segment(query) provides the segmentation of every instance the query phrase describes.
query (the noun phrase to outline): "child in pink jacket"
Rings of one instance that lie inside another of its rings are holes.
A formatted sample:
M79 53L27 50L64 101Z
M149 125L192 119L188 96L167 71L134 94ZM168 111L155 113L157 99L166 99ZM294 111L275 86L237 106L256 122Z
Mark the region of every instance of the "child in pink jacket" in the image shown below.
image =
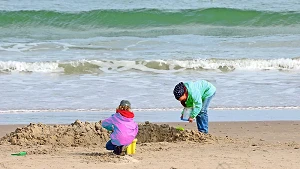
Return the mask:
M135 138L138 132L138 127L137 123L134 122L134 114L131 110L131 106L130 102L126 100L122 100L116 111L117 112L110 117L102 121L102 126L108 130L113 131L110 136L111 140L108 141L106 145L106 149L108 150L112 150L115 154L119 155L124 151L124 147L125 147L132 143L132 142Z

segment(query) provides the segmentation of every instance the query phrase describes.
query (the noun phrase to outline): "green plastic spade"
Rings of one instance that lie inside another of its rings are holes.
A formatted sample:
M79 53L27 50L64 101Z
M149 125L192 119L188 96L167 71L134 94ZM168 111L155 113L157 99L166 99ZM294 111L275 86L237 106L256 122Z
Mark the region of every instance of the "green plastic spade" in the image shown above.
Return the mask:
M27 152L23 151L22 151L18 153L10 154L13 156L23 156L27 155Z
M184 131L184 128L180 126L176 127L176 129L180 131Z

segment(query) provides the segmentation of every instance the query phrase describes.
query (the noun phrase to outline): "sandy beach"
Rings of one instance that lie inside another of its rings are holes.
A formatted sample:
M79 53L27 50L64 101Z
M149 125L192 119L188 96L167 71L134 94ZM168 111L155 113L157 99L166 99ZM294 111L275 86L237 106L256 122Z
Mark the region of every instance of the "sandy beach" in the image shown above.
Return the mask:
M196 129L196 123L168 123L169 127L164 123L153 124L151 131L166 135L160 128L169 128L171 135L167 135L165 141L161 141L152 134L147 135L139 140L136 149L136 155L115 156L104 148L106 138L99 141L99 143L91 144L95 138L91 136L87 139L92 141L87 144L83 139L75 145L61 144L57 136L56 141L52 142L44 141L43 145L37 144L27 141L26 145L16 138L15 143L21 145L11 145L12 142L3 141L6 134L16 130L17 126L21 135L17 136L20 138L24 135L25 128L21 129L26 125L0 125L0 136L2 140L0 159L0 169L14 169L22 167L24 169L42 168L47 169L55 169L62 168L66 169L99 168L127 168L146 168L189 169L193 168L214 169L253 168L299 168L300 164L299 160L300 152L300 134L299 136L300 125L300 121L273 121L271 122L214 122L210 123L210 135L200 135L192 131ZM57 127L63 129L63 125L53 127L32 125L28 130L42 128L43 132L47 132L47 127L52 130ZM186 134L181 134L173 131L173 127L181 126L185 128ZM11 156L10 153L15 153L20 151L27 151L27 156ZM152 132L145 128L141 128L141 133L146 132ZM182 136L188 138L183 140L176 136ZM147 137L152 138L147 141ZM153 126L157 126L156 130Z
M227 0L153 0L108 1L102 0L0 0L0 169L300 169L300 0L259 0L245 1ZM111 132L102 127L101 121L110 117L116 112L122 100L129 100L132 114L127 112L125 116L139 123L136 149L136 153L118 156L104 146L110 139ZM184 107L193 107L195 112L207 112L209 121L209 134L198 133L196 122L190 123L182 121L180 117ZM182 82L179 92L176 85ZM180 104L185 99L186 106ZM22 156L16 154L24 151Z

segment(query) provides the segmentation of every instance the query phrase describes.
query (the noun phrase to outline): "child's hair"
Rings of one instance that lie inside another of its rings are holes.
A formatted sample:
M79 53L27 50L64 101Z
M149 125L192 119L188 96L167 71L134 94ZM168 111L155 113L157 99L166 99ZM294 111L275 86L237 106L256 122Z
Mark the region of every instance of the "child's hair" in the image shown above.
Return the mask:
M119 105L121 106L118 106L117 110L126 110L127 111L131 109L129 106L125 106Z

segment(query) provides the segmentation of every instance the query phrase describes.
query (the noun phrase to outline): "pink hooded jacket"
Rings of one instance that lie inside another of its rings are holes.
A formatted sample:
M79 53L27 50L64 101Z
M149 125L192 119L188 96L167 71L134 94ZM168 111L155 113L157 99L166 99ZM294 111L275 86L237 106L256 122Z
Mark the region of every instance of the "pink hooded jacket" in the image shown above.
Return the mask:
M138 127L137 123L135 123L133 119L134 115L132 112L128 111L121 110L117 110L117 112L110 117L102 121L102 126L108 130L113 131L110 136L112 144L119 146L124 145L126 146L132 143L132 142L135 138L138 132Z

